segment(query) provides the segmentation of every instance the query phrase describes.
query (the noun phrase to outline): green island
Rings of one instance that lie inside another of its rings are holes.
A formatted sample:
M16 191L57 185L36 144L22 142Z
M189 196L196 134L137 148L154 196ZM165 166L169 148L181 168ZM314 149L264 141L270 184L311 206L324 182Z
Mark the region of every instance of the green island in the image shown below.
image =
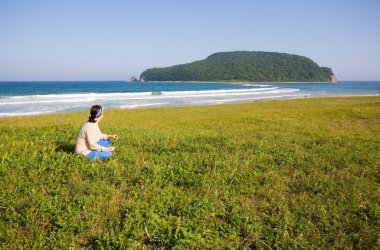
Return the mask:
M87 112L0 119L0 249L87 249L332 249L375 249L380 247L380 96L354 97L308 98L222 105L130 110L107 110L100 126L104 133L116 132L121 138L113 143L117 147L112 157L105 161L89 161L84 157L73 153L76 136L81 125L88 116Z
M140 77L140 81L178 81L239 82L336 82L336 79L331 69L326 67L321 67L307 57L285 53L252 51L236 51L234 52L221 52L213 54L203 60L197 61L190 63L161 68L154 68L143 71Z

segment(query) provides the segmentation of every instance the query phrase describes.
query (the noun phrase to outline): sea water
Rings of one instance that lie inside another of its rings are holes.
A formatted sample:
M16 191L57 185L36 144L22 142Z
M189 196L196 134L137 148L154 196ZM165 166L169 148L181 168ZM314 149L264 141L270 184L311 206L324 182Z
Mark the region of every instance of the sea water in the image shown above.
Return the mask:
M92 105L99 104L106 108L119 109L146 108L172 106L207 105L240 102L246 102L271 99L298 98L318 96L359 95L380 95L380 82L340 82L336 84L321 83L271 84L251 84L195 83L141 82L105 81L74 81L72 82L0 82L0 117L26 115L80 111L88 111Z

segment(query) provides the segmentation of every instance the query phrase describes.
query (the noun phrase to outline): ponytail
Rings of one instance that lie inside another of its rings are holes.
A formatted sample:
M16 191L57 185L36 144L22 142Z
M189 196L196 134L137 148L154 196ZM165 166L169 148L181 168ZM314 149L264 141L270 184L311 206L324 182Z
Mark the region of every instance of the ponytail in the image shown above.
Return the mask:
M89 116L89 120L87 120L91 123L95 123L96 122L95 117Z

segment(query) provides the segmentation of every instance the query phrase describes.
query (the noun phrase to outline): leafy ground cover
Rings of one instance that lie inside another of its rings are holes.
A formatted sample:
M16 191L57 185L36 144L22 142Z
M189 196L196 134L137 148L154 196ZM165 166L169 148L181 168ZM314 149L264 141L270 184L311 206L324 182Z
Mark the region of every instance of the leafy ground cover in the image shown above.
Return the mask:
M108 161L89 161L84 157L73 153L78 130L87 117L87 113L77 113L0 119L0 247L4 249L40 248L149 249L171 248L178 249L211 248L265 249L286 248L348 248L371 249L380 247L380 97L342 97L330 98L287 100L211 106L129 110L106 110L105 117L100 126L104 133L117 133L122 138L113 142L117 149Z

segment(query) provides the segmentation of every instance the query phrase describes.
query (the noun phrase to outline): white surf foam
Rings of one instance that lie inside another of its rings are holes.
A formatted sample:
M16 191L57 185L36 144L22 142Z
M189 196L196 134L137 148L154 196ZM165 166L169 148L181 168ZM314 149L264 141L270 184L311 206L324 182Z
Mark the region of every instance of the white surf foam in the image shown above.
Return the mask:
M293 88L289 88L271 87L267 85L257 88L235 89L212 90L190 91L174 91L172 92L166 91L155 94L156 92L101 93L69 94L30 95L6 97L0 98L0 117L42 114L73 111L80 111L87 110L94 104L99 104L107 108L115 108L128 109L148 107L173 106L193 105L204 104L213 104L254 100L269 98L281 98L287 95L296 94L301 94L299 89Z
M148 97L152 92L141 92L139 93L97 93L75 94L61 94L39 95L35 95L15 96L3 98L0 98L0 105L13 104L41 103L51 103L49 102L57 103L61 102L63 103L88 102L92 102L98 100L103 100L124 98L137 97Z
M42 111L40 112L17 112L13 113L9 112L0 112L0 117L6 117L21 116L38 115L44 114L48 114L55 113L55 111Z
M244 98L228 99L212 100L196 101L192 101L193 104L217 104L235 102L240 102L258 100L277 99L293 97L299 97L308 96L311 94L304 94L302 95L280 95L268 96L258 97Z
M224 90L191 91L183 91L163 92L159 95L152 95L152 92L124 93L97 93L75 94L61 94L39 95L13 96L0 99L0 105L15 105L45 103L86 103L99 101L118 100L131 100L152 99L175 98L201 97L214 96L241 95L246 95L255 93L257 94L261 94L279 89L278 87L273 87L269 88L240 89ZM283 89L280 91L291 91L289 90ZM298 91L295 89L291 89L293 91Z
M255 84L243 84L243 86L247 86L258 87L267 87L272 86L274 85L269 85Z

